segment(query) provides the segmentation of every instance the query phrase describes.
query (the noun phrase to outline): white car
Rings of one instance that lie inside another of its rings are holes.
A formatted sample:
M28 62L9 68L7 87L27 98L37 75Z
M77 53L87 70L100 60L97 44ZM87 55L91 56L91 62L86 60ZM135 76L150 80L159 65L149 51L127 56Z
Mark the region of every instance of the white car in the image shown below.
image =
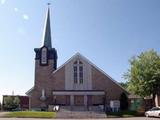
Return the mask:
M145 112L145 116L148 117L150 116L155 117L160 117L160 107L153 107L153 108Z

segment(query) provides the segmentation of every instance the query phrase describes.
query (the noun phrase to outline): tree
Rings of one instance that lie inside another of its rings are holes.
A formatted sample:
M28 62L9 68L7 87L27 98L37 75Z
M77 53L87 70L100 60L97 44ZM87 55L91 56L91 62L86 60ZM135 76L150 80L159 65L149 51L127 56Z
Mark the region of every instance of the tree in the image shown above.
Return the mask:
M159 91L160 93L160 55L156 52L154 50L150 50L145 52L144 52L139 55L140 56L132 57L132 59L130 61L130 66L131 66L127 73L124 75L125 77L128 81L128 89L134 93L143 97L153 95L153 99L155 99L155 95L158 94L160 94Z
M123 83L125 82L123 82L118 83L125 89L127 90L128 86L128 82Z
M123 110L127 110L128 108L128 98L126 94L124 93L122 93L120 97L120 109Z
M12 110L18 108L19 106L20 101L18 97L12 96L7 96L5 97L4 98L4 106L3 106L5 110Z

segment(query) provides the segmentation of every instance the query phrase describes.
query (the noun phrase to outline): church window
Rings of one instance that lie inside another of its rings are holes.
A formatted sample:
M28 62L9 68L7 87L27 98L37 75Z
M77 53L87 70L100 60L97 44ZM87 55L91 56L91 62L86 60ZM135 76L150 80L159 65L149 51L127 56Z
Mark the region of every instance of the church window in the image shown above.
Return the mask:
M75 66L77 63L77 61L75 61L74 64Z
M73 71L74 71L73 76L74 74L74 84L81 83L79 84L83 84L83 63L80 61L78 60L74 62Z
M83 84L83 66L79 66L79 78L80 84Z
M41 55L41 64L47 64L47 48L43 47L45 48L42 48Z
M83 64L80 60L79 63L81 66Z
M78 82L77 73L77 66L74 66L74 83L76 84Z

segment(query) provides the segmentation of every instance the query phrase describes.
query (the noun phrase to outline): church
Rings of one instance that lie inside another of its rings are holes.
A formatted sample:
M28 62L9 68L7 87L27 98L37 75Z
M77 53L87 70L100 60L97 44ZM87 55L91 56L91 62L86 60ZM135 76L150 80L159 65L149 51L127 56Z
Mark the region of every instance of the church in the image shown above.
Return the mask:
M34 86L29 90L25 93L29 96L29 105L30 109L40 110L44 109L48 109L49 106L57 105L64 106L84 106L84 107L100 105L110 106L110 103L115 101L119 101L122 93L128 93L120 85L107 74L90 61L85 57L79 53L74 55L62 65L58 67L57 66L58 55L56 49L52 45L51 35L50 20L50 9L48 6L44 28L42 47L34 49L35 53L35 69Z

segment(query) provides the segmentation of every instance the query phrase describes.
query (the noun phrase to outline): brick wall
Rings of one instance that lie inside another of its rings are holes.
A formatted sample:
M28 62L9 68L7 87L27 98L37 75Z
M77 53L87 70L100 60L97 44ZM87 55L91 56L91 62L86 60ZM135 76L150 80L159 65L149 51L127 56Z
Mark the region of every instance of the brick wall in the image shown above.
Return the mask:
M120 96L122 92L125 92L121 87L111 80L111 79L101 72L96 68L93 66L92 67L92 86L93 90L104 90L106 93L106 99L109 100L119 100Z
M64 72L64 68L62 68L55 73L57 74L53 74L54 69L53 66L54 63L53 60L49 60L48 62L48 66L40 66L39 62L41 61L37 60L35 62L35 84L34 89L32 93L31 102L31 107L33 108L48 107L48 105L53 104L54 104L53 99L53 93L52 95L53 90L64 90L64 76L65 78ZM42 94L42 89L46 90L45 91L45 94L47 99L44 102L40 100L40 98Z

